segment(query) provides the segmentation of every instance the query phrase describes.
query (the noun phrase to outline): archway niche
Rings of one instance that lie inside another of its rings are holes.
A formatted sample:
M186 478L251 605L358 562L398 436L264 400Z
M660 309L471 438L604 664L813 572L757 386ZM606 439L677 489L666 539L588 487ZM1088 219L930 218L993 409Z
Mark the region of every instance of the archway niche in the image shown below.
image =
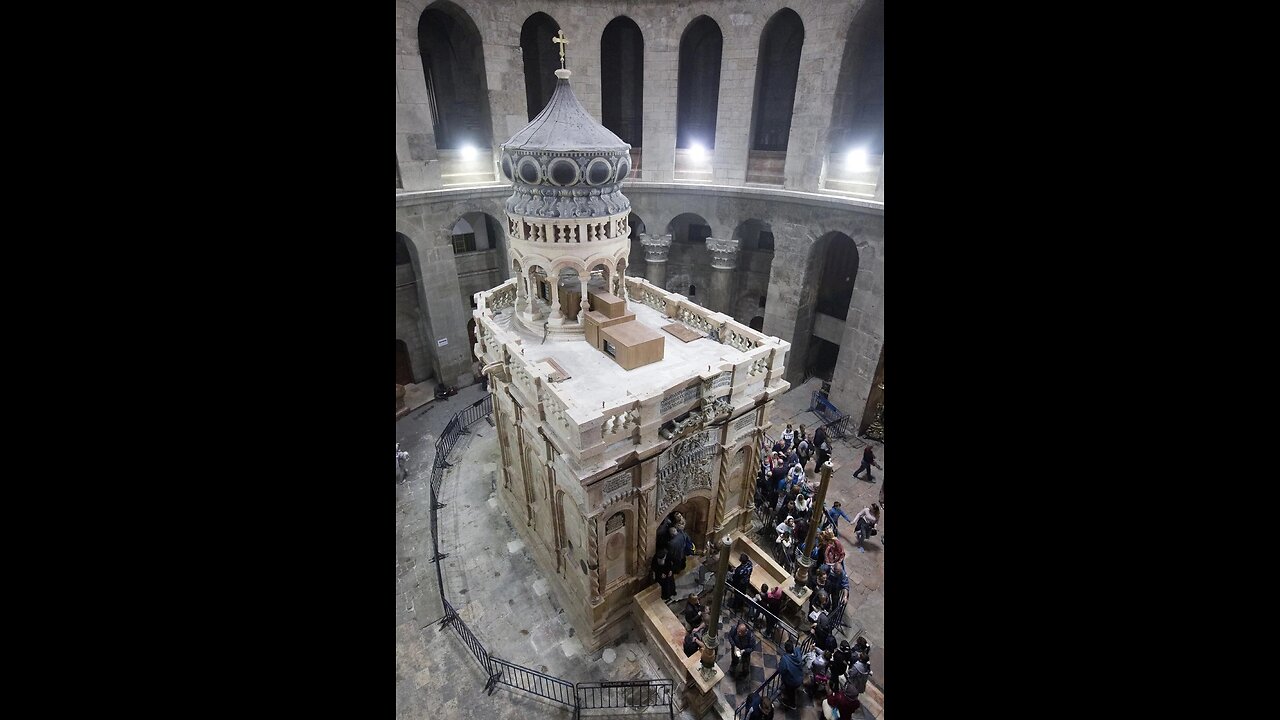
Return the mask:
M706 246L706 239L712 235L712 229L703 217L695 213L683 213L672 219L665 230L673 236L666 266L665 289L688 296L690 286L709 286L711 282L711 255Z
M852 238L843 232L833 231L822 236L811 248L806 278L815 288L808 323L810 330L807 352L804 361L805 375L831 380L837 363L858 269L858 249Z
M437 2L421 14L418 27L419 50L423 68L437 149L457 149L468 145L483 150L491 147L491 126L482 38L474 22L466 12L452 2Z
M602 34L600 47L601 63L602 125L631 145L632 179L642 178L643 92L644 42L642 33L636 22L625 16L619 16L609 23Z
M520 43L523 59L528 121L532 121L545 107L553 94L557 79L553 73L560 68L559 46L551 40L558 34L560 27L552 17L542 12L537 12L527 18L521 30Z
M579 322L581 301L583 296L582 289L582 277L577 269L572 267L561 267L557 274L558 279L557 283L560 313L566 323Z
M679 59L676 118L676 148L674 156L674 179L684 181L711 182L716 133L723 36L719 26L707 16L699 16L687 26L681 37Z
M884 150L884 34L882 0L868 0L851 23L847 37L833 101L824 184L825 189L867 197L876 197Z
M763 305L757 301L767 295L774 256L774 239L771 225L763 220L752 218L739 223L732 236L740 241L736 277L736 301L729 311L740 322L746 322L756 314Z
M403 342L411 377L410 382L422 384L434 376L435 355L428 339L429 335L424 322L426 318L426 306L420 281L421 275L413 244L404 234L396 232L396 332L398 342ZM402 360L397 349L397 377L402 378L400 368Z
M687 27L681 36L678 78L677 113L677 148L689 148L696 142L709 150L714 148L723 37L719 26L708 16L698 16Z
M755 183L783 185L786 152L789 139L801 52L804 40L804 28L799 16L790 8L782 8L770 19L762 33L757 65L751 129L751 140L746 181Z

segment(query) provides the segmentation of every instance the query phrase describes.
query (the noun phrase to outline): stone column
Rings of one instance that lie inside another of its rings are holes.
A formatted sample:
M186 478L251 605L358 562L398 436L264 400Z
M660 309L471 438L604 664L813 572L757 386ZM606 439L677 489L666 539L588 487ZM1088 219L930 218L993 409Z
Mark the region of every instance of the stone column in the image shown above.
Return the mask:
M588 290L588 281L590 276L589 274L585 277L581 278L581 297L580 301L578 321L580 325L585 325L585 314L589 311Z
M559 293L560 287L560 279L558 275L556 276L549 276L551 308L549 319L554 322L564 320L562 312L561 314Z
M536 315L536 307L535 303L537 295L537 291L534 285L535 277L532 271L527 271L525 279L527 289L526 293L528 302L527 311L531 317Z
M672 235L651 236L646 233L640 233L641 240L647 265L646 270L646 278L652 284L659 289L665 290L665 271L672 240Z
M730 536L726 534L721 541L719 562L715 576L715 586L712 597L707 632L709 636L704 646L704 660L708 654L713 663L717 653L717 648L721 634L719 621L725 582L727 575L732 543Z
M740 241L736 239L724 239L708 238L706 244L712 255L712 271L710 281L710 287L707 297L707 308L732 316L730 305L732 301L733 284Z
M810 591L805 585L807 581L809 569L813 562L810 556L817 536L818 527L821 523L826 494L833 466L829 458L821 467L821 477L818 491L813 501L813 508L810 526L805 541L803 555L797 559L798 567L795 576L795 583L792 590L803 597Z

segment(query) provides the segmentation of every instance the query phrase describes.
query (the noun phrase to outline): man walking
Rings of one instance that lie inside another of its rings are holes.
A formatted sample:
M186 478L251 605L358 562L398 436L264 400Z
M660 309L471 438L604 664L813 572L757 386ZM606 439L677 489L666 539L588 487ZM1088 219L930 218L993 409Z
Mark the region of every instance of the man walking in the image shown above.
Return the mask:
M883 467L876 460L873 447L869 444L865 446L860 467L854 472L853 477L857 478L864 470L867 474L867 482L876 482L870 469L873 465L883 471Z
M842 507L842 503L836 500L830 508L825 511L826 520L822 529L830 528L834 534L838 535L838 518L842 517L849 522L853 522L853 520Z

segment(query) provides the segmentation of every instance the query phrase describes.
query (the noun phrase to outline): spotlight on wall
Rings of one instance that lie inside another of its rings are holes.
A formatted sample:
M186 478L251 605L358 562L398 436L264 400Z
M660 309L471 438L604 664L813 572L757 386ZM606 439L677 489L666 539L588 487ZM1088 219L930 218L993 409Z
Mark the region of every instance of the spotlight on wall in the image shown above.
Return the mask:
M694 142L691 146L690 150L692 158L696 161L701 162L705 160L706 156L706 149L699 143Z
M846 157L845 167L847 171L856 172L863 172L871 169L868 164L868 156L865 148L856 148L849 151Z
M476 148L470 145L466 145L461 148L461 155L464 161L471 161L475 159L478 153Z

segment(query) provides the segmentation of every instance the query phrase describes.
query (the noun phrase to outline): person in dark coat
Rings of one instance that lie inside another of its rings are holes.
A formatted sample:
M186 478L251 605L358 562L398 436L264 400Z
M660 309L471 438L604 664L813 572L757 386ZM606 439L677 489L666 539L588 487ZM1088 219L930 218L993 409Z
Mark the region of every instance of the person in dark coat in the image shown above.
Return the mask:
M686 623L691 630L696 628L702 625L704 612L704 608L700 601L700 597L695 593L691 593L688 598L683 614Z
M663 602L667 601L676 595L674 574L674 568L667 554L667 548L660 546L651 564L655 579L661 585Z
M729 674L732 675L737 668L741 667L739 674L745 676L750 672L750 656L757 646L754 636L745 623L739 623L734 630L729 633L727 637L729 641L732 657Z
M671 559L673 569L675 573L680 573L685 569L686 565L685 551L689 540L688 536L678 527L672 527L670 530L670 539L667 545L668 555Z
M751 696L751 710L748 716L748 720L773 720L774 716L774 706L772 700L767 697L760 698L759 693Z
M804 670L804 662L799 650L795 648L794 643L788 640L784 645L785 654L780 657L778 663L779 672L781 676L782 691L780 696L783 706L789 709L796 709L795 696L796 690L803 684Z
M872 466L874 465L883 469L876 461L875 455L872 447L869 443L864 449L862 460L858 469L854 472L853 477L857 478L864 470L867 474L867 480L870 482L876 482L871 471Z
M746 553L741 553L739 557L739 565L731 570L729 582L743 594L732 593L731 606L735 609L741 609L744 603L743 595L751 592L751 575L754 569L754 564Z
M838 649L832 654L832 658L829 664L829 689L832 694L836 693L840 686L840 678L847 673L850 665L851 658L851 654L847 640L843 640L840 649Z

